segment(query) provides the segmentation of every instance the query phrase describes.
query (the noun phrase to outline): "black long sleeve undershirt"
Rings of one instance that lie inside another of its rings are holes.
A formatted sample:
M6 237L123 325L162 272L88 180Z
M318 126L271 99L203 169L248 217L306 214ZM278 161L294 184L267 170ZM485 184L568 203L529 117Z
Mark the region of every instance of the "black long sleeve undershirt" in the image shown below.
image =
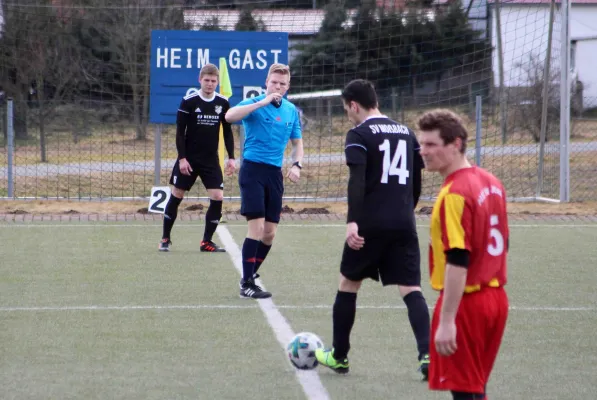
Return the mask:
M447 263L456 266L468 269L470 261L470 252L465 249L455 248L449 250L445 252L446 258Z
M348 186L348 204L347 223L360 221L361 216L363 212L365 198L366 178L366 165L362 164L349 164L349 173L350 171Z
M234 139L231 127L231 124L222 121L223 135L225 146L228 156L229 159L234 159Z
M413 185L413 193L414 207L416 207L420 198L422 190L422 171L423 165L421 165L422 161L419 157L414 157L414 163L413 170L414 168Z
M178 110L177 117L176 142L176 146L178 154L178 159L186 158L186 133L187 125L189 114Z

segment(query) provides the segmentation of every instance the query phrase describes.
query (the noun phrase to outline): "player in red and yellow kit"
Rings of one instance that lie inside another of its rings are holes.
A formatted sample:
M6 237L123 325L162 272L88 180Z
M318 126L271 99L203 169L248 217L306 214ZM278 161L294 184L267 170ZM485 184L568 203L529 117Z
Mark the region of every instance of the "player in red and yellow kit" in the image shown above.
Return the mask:
M508 301L504 286L507 281L507 258L509 235L506 207L506 194L502 183L489 172L471 165L466 158L467 131L459 117L449 110L434 110L423 115L419 121L421 153L427 170L439 172L445 179L434 206L431 219L431 239L429 255L431 282L433 289L440 291L432 320L431 337L434 341L430 351L429 387L433 390L450 390L454 400L486 399L485 389L499 349L505 328L508 311Z

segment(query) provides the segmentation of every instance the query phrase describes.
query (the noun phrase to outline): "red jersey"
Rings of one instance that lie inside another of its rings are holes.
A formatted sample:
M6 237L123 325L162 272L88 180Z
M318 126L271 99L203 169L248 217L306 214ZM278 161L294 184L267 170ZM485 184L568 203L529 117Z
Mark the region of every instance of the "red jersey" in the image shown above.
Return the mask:
M480 290L483 286L498 287L505 285L507 280L507 257L509 234L506 206L506 194L503 185L495 176L481 168L474 167L457 170L445 179L433 209L431 220L431 238L429 260L432 289L443 290L446 261L445 252L451 249L461 249L468 250L470 254L465 294Z

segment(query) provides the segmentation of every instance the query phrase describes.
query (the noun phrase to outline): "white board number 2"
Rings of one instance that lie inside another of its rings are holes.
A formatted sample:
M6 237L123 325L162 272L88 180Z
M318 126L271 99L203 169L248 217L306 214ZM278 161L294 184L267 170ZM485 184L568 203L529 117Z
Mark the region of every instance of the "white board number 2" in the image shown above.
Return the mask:
M152 187L151 191L151 195L149 201L148 212L164 214L166 205L171 195L171 189L168 185L163 187Z

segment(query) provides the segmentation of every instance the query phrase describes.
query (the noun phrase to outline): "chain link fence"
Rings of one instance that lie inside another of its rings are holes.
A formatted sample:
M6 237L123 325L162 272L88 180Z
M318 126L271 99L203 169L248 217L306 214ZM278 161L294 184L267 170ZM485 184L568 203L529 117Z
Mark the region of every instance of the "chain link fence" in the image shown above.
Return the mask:
M560 13L550 23L548 3L529 8L514 1L502 2L502 44L496 43L496 9L493 3L467 6L419 3L415 8L433 16L426 20L408 20L408 11L392 2L332 2L319 10L291 1L246 2L247 8L221 2L136 0L124 7L121 3L102 0L90 7L83 1L60 1L30 0L26 2L4 1L1 8L4 17L0 46L0 98L0 197L44 199L124 199L149 197L152 186L167 185L176 156L175 126L148 123L149 71L148 39L152 29L181 29L262 30L290 32L290 61L293 75L290 96L302 112L306 164L299 184L286 184L286 198L297 201L344 201L349 170L344 165L343 143L349 124L336 91L353 78L368 78L377 85L382 112L414 129L418 116L430 108L447 107L464 116L470 133L469 156L502 179L511 198L520 200L559 199L560 187L559 47ZM597 186L597 98L589 97L593 83L587 74L575 77L571 100L570 188L572 201L593 200ZM14 151L9 169L7 98L13 98ZM455 37L427 37L423 25L433 22L448 27ZM423 196L432 197L441 183L439 176L424 174ZM239 197L237 177L225 177L225 196L232 199ZM237 124L234 128L237 159L241 154L242 134ZM254 26L239 26L243 13L258 23ZM195 185L189 197L207 196L201 185ZM545 85L545 59L551 59L551 76ZM481 98L481 120L476 120L476 96ZM342 35L358 37L353 47ZM574 48L577 54L590 48L585 45ZM299 94L320 92L304 100ZM386 74L394 62L400 67ZM43 36L41 43L28 39ZM551 26L553 39L546 35Z
M37 136L15 139L12 176L14 198L97 199L143 198L149 196L152 186L167 185L172 167L177 157L174 125L148 125L145 139L135 139L135 127L124 119L120 121L112 114L106 119L89 110L86 122L78 125L69 116L73 111L65 107L65 114L46 126L44 155ZM346 197L347 172L343 151L344 136L351 125L344 115L340 99L336 97L304 104L297 102L303 113L303 129L305 153L305 167L299 184L286 184L285 197L295 201L331 201L342 200ZM503 180L510 197L516 200L527 200L536 197L559 198L559 145L557 141L547 141L543 158L544 184L539 188L539 145L531 136L518 138L514 144L499 145L500 130L497 118L492 116L491 105L486 105L480 123L481 141L479 148L480 165L491 171ZM572 118L572 135L570 164L571 184L571 197L573 201L592 200L597 186L597 143L591 139L597 130L597 118ZM476 162L476 138L477 122L474 118L474 105L464 105L453 109L461 114L467 123L471 137L468 146L468 154L471 161ZM389 108L381 109L385 114L412 127L428 106L411 109ZM0 196L8 197L8 156L6 141L0 151ZM441 183L441 178L434 174L424 174L423 197L432 198ZM225 177L225 194L229 199L239 197L237 176ZM235 154L241 155L241 129L237 124L233 129L235 136ZM199 184L189 193L189 197L203 197L207 194ZM156 173L156 134L160 134L160 146L157 150L159 177ZM392 103L391 97L380 97L381 101ZM86 111L77 109L79 117ZM47 160L41 163L42 155ZM286 156L290 159L289 149Z

